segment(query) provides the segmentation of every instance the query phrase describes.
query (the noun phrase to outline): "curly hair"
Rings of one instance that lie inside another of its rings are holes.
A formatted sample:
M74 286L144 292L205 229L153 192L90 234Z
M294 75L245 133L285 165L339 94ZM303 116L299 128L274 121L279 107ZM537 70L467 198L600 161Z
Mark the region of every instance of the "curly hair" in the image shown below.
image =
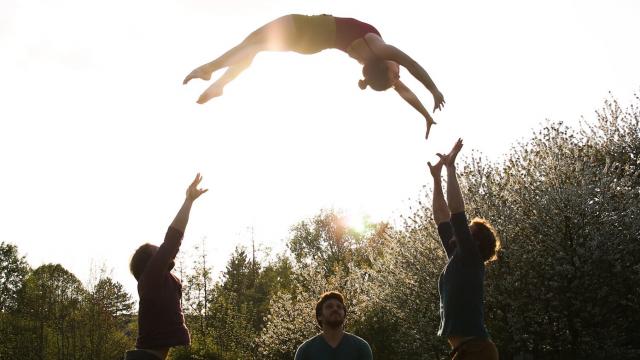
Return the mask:
M322 314L322 308L325 302L331 299L335 299L341 303L344 309L345 314L345 318L346 316L347 310L344 302L344 298L342 294L336 291L330 291L322 294L320 298L315 307L316 320L321 328L322 326L321 322L319 318Z
M485 219L481 218L475 218L470 222L469 228L473 239L477 242L479 251L483 261L487 263L497 259L497 254L501 247L501 242L494 227Z

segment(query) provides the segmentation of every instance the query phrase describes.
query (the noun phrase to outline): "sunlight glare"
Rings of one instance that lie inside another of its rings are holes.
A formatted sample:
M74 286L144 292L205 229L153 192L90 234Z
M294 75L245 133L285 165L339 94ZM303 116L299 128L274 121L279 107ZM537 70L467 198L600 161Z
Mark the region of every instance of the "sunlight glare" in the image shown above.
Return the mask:
M368 223L370 223L370 217L360 210L360 211L349 211L345 217L345 221L348 228L353 230L361 234L365 232Z

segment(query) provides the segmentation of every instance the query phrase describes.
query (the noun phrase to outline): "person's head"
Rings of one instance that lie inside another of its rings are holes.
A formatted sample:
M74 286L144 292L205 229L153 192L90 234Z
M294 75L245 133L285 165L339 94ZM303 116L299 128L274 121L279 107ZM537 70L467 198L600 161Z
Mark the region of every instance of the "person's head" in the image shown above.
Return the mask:
M139 279L147 265L149 261L158 250L157 246L147 243L139 247L134 253L132 257L129 265L130 271L137 281Z
M321 296L315 307L315 313L318 324L322 329L325 326L334 329L341 327L345 322L347 310L346 309L343 296L339 292L333 291L323 293Z
M399 79L399 65L395 62L386 60L376 59L365 64L362 71L365 80L359 80L359 87L364 90L368 86L377 91L383 91L388 89L394 85Z
M497 254L501 247L501 242L494 228L486 219L479 218L475 218L469 223L469 228L472 238L476 243L483 262L488 263L497 259ZM458 245L458 241L454 236L450 241L450 246L455 247Z
M474 218L470 223L469 227L472 237L476 242L483 262L487 263L496 259L498 251L500 250L501 244L500 240L494 228L487 220L480 218Z

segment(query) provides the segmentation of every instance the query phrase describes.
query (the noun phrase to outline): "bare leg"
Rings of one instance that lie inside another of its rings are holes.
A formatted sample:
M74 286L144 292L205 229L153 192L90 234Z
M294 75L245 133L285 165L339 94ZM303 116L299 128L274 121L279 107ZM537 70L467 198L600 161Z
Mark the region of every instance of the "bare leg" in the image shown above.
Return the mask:
M244 64L250 64L252 60L259 51L284 51L289 50L287 40L292 33L296 30L291 16L283 16L263 26L252 33L241 43L214 60L195 69L184 79L183 84L187 84L192 79L197 78L205 80L210 80L212 73L224 67L228 67L241 66L232 72L236 75L229 78L228 82L240 74L239 69L245 70L248 65L244 66Z
M224 87L228 83L234 79L242 72L249 67L252 59L247 62L240 64L234 65L229 67L223 75L210 86L202 93L197 101L200 105L205 103L211 99L222 95Z

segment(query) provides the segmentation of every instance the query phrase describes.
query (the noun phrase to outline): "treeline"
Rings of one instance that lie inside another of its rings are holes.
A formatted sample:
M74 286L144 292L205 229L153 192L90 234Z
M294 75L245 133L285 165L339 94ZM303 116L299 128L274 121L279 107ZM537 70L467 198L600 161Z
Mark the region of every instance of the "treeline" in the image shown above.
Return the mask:
M502 359L634 359L640 357L640 181L640 101L637 97L633 105L623 110L616 101L606 101L592 121L583 121L579 128L571 128L559 123L548 123L528 140L515 145L502 161L492 162L470 152L459 169L468 215L489 218L499 231L504 245L498 261L488 266L486 281L486 323ZM292 226L286 252L269 261L258 259L240 247L232 255L220 279L214 279L203 245L187 259L179 260L177 270L183 281L183 307L192 337L192 346L171 351L170 359L291 359L301 341L317 333L312 308L320 293L333 288L345 293L348 304L347 329L368 340L377 359L447 359L447 342L435 335L439 323L437 279L446 261L431 216L430 184L400 225L368 224L362 233L346 227L341 214L327 210ZM135 335L135 309L131 309L131 297L122 291L122 286L105 277L88 289L60 265L45 265L30 271L14 246L3 243L0 262L1 320L0 359L118 359L126 348L133 346Z
M47 264L31 270L23 257L19 256L16 246L2 242L0 248L0 359L22 359L26 360L59 359L117 359L122 357L124 349L130 347L137 334L137 327L133 318L133 302L130 295L125 292L122 285L105 276L96 276L92 284L85 286L71 273L60 265Z

